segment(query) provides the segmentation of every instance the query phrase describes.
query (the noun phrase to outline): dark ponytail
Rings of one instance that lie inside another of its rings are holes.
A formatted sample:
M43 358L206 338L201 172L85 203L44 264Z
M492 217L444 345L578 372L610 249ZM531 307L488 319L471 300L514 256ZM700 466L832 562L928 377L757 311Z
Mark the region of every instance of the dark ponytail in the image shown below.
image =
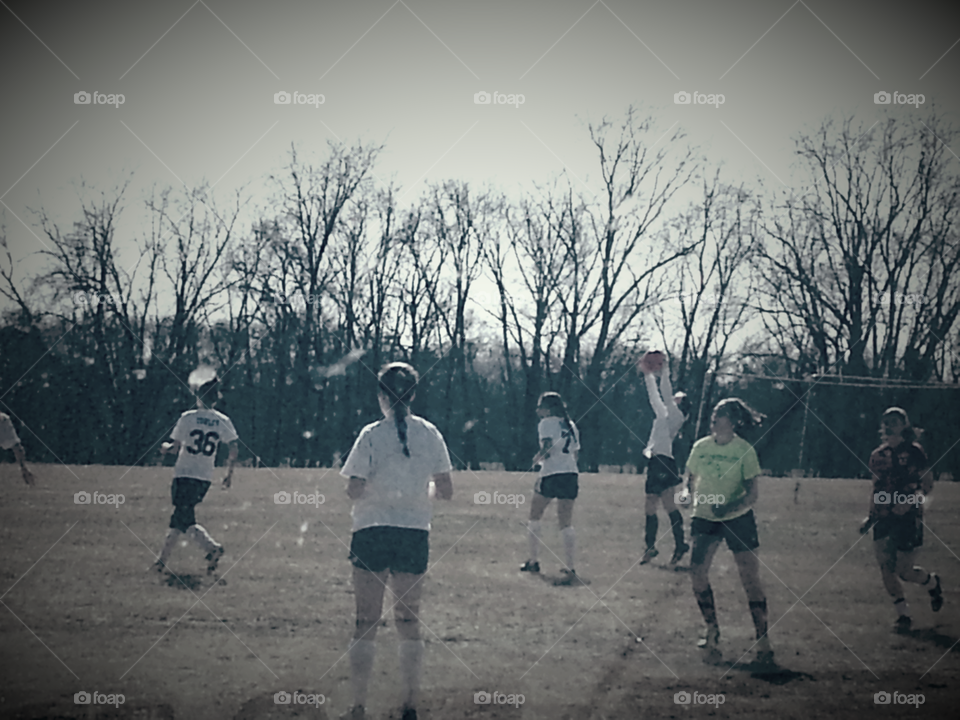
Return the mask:
M378 376L378 390L389 402L392 409L398 437L405 456L410 458L410 453L407 441L407 425L406 418L410 411L409 406L415 394L419 377L417 371L407 363L395 362L384 366Z
M569 416L567 408L560 394L552 391L548 391L541 394L538 401L538 406L542 407L548 410L552 415L561 417L568 431L572 433L576 437L576 432L575 427ZM579 444L579 437L577 441Z
M766 416L752 408L739 398L727 398L718 403L713 412L713 419L720 417L727 417L738 434L745 429L751 429L760 425Z

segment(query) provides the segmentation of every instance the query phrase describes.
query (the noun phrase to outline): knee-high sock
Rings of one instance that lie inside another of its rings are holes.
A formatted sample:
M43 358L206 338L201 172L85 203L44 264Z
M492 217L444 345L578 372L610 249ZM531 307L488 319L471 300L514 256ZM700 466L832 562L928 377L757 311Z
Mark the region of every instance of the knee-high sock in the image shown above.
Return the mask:
M679 548L684 544L684 538L683 521L682 516L679 510L674 510L669 513L669 517L676 547Z
M654 546L656 542L658 530L658 518L656 514L646 515L645 534L645 547L650 548Z
M404 691L404 707L416 708L420 686L424 648L424 644L422 639L416 640L401 640L398 649L402 682Z
M178 529L170 528L167 535L158 560L166 565L167 561L182 533Z
M905 599L901 597L895 600L894 601L894 606L898 614L898 617L909 616L909 610L908 605Z
M188 536L196 542L205 553L210 553L221 547L216 543L203 526L196 524L190 526L187 531Z
M755 626L756 634L756 638L759 639L766 635L768 627L767 616L767 608L766 599L759 601L750 601L749 606L752 618Z
M562 529L561 534L563 538L566 560L567 567L572 570L575 566L574 564L575 556L575 542L576 536L575 529L571 526Z
M534 562L538 561L539 547L540 543L539 538L541 530L541 521L537 520L538 521L529 521L528 526L528 537L530 554L529 559Z
M703 593L694 593L704 619L708 625L718 625L712 589L708 586Z
M366 704L368 686L372 671L376 647L375 641L369 640L360 640L352 639L349 648L351 671L351 680L354 696L354 705L365 706Z

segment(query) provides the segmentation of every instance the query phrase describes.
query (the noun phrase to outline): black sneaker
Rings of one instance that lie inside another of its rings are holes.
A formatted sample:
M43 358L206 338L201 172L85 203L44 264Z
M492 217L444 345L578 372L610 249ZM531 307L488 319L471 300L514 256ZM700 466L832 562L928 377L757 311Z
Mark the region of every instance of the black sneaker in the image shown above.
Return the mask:
M944 601L942 596L942 592L940 584L940 577L936 574L932 574L932 577L936 580L936 585L932 590L928 591L931 598L931 608L933 612L937 612L942 608Z
M540 569L539 562L527 560L521 567L519 571L524 572L539 573Z
M671 567L675 566L679 563L681 559L690 549L690 545L684 543L677 547L669 563Z
M562 568L560 571L563 576L556 584L558 585L567 586L574 584L575 582L579 582L579 578L576 574L575 570L573 569Z
M648 547L644 553L640 562L641 565L647 564L653 559L659 555L659 551L654 547Z
M894 630L898 633L907 633L911 631L912 621L909 616L901 615L894 624Z

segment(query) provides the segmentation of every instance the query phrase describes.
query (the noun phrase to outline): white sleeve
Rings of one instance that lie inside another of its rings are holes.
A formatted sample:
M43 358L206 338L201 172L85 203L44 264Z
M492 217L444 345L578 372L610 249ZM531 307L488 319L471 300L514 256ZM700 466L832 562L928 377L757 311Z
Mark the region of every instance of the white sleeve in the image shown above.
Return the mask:
M661 377L660 385L663 395L662 399L665 404L669 417L675 421L682 421L683 415L679 409L673 397L674 393L669 376L669 370Z
M661 397L659 389L657 385L656 376L652 373L645 373L645 378L650 402L655 412L656 418L668 418L668 410Z
M230 419L225 415L220 419L223 426L220 435L220 442L230 443L238 439L238 435Z
M189 438L186 429L183 415L181 415L170 435L171 438L182 443L186 442Z
M452 465L449 457L449 453L444 439L439 430L435 430L435 435L437 443L435 450L435 469L432 474L435 475L443 473L449 473L452 469Z
M4 414L0 414L0 448L7 450L13 449L20 441L10 418Z
M366 479L371 475L372 463L372 443L370 442L369 433L365 427L358 437L340 471L340 474L345 477L358 477Z

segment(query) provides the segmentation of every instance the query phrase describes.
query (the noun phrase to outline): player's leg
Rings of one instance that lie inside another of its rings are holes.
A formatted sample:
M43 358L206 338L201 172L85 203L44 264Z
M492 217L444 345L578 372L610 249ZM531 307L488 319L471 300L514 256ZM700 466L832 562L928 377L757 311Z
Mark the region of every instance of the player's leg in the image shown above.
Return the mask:
M659 495L648 493L645 494L645 524L644 541L645 553L642 563L648 562L656 555L650 551L654 551L659 528L657 513Z
M574 527L572 525L572 519L575 500L569 498L557 499L558 520L561 534L563 539L566 565L566 569L573 573L574 569L576 536Z
M918 547L908 551L897 553L896 572L900 580L917 584L927 590L931 598L931 606L934 612L939 611L943 604L942 591L940 585L940 579L938 575L928 571L916 564Z
M355 630L349 646L352 685L354 698L353 707L361 709L359 714L362 718L362 708L366 705L368 688L373 666L376 648L375 638L381 614L387 571L373 572L353 566L353 580L356 611Z
M677 486L672 486L661 493L659 497L663 505L664 509L667 513L671 523L671 528L675 544L675 551L670 561L670 565L676 565L682 557L691 548L684 540L683 521L682 516L679 510L676 506L674 496Z
M767 632L768 628L768 614L766 596L761 583L759 571L760 564L759 559L755 551L743 551L734 553L734 558L737 565L742 585L747 596L750 612L755 628L757 643L757 659L761 662L770 663L773 659L773 653Z
M529 560L521 567L521 571L530 572L539 572L539 565L538 560L541 530L541 519L552 498L546 497L539 492L535 492L531 503L528 527Z
M421 679L424 645L420 636L419 619L423 574L395 573L391 575L391 587L394 598L394 616L400 640L398 649L402 683L404 689L403 712L405 717L416 717L411 711L416 711Z
M882 581L886 590L893 599L894 607L898 614L898 618L895 626L897 630L903 631L910 630L911 620L902 585L897 575L897 553L894 538L886 536L879 539L875 539L874 544L875 553L881 572Z
M706 650L705 662L716 663L721 659L719 648L719 628L713 594L709 582L709 570L720 543L721 537L712 526L719 524L695 518L691 528L693 547L691 558L691 572L692 588L706 626L705 637L697 644Z

